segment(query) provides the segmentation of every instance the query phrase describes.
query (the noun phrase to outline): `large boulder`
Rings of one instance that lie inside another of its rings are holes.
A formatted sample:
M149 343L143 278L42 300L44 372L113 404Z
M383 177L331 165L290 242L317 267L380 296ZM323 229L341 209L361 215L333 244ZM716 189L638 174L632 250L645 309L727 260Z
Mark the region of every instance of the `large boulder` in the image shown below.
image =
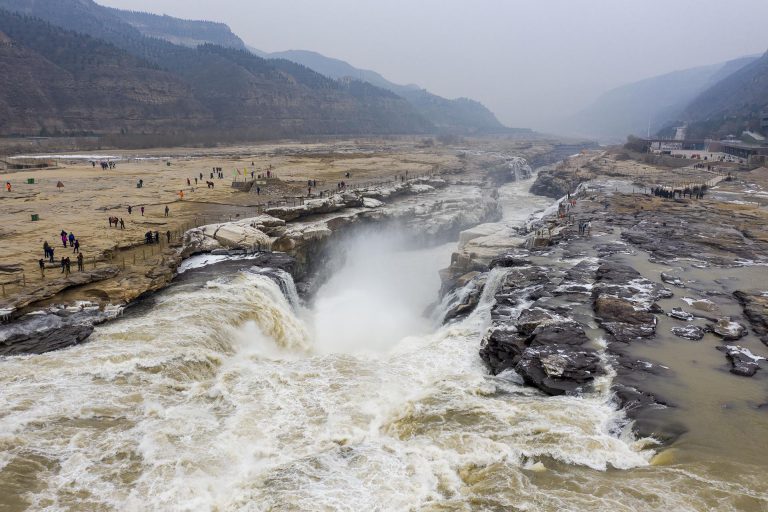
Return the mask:
M739 323L732 320L731 317L724 317L710 327L715 334L727 341L734 341L744 337L747 333L746 327Z
M561 345L580 346L585 344L590 341L581 325L577 321L567 320L569 321L545 323L538 325L533 332L531 346L542 345Z
M656 322L656 318L652 313L636 308L634 304L628 300L621 298L609 296L600 296L595 300L594 309L597 319L603 323L619 322L634 325L650 325L655 326Z
M538 327L542 324L552 322L559 319L558 315L548 310L536 307L533 307L522 311L516 323L516 327L518 332L525 336L531 335L537 327Z
M69 347L84 342L94 331L93 325L84 324L82 325L63 325L44 329L30 333L19 333L12 335L0 342L0 356L7 356L25 354L40 354Z
M744 314L749 321L753 330L760 338L764 344L768 345L768 296L761 291L754 291L750 292L742 291L735 291L734 295L742 306Z
M683 327L677 327L671 328L671 333L678 337L694 341L698 341L703 339L705 333L704 329L695 325L687 325Z
M522 354L527 347L526 338L519 335L513 327L507 326L496 326L490 330L483 342L479 353L481 358L489 368L492 374L496 375L506 370L514 369L519 361Z
M726 357L731 364L730 372L736 375L747 377L753 377L759 368L759 361L766 359L753 354L750 350L737 345L728 345L723 347L718 347L718 350L725 352Z
M256 228L246 225L228 223L221 225L213 234L213 238L223 246L232 249L240 249L253 250L262 247L268 247L270 243L270 237Z
M604 372L599 355L595 350L588 348L577 348L567 345L530 346L521 354L520 359L515 367L516 372L529 384L550 395L572 394L584 391L593 383L595 377L602 375Z

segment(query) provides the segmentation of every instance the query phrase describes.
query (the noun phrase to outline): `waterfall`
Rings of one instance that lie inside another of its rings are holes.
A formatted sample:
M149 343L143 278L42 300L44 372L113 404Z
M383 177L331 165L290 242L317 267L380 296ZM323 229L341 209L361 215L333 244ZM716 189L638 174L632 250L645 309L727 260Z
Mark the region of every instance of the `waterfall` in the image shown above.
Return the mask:
M512 175L514 176L515 181L518 181L530 178L533 172L531 167L526 159L521 157L509 157L506 164L510 167Z
M297 311L301 303L294 281L291 274L281 269L276 269L265 267L255 267L250 270L254 273L268 277L274 281L279 287L285 298L294 310Z

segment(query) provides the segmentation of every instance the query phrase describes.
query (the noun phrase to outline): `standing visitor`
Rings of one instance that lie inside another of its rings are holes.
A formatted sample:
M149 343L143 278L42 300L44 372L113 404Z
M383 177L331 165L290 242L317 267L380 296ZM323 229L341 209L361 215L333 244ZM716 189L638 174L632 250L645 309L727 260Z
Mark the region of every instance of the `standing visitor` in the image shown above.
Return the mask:
M170 244L171 238L171 233L169 229L166 233L167 243Z
M41 273L41 277L44 278L45 276L44 270L45 268L45 263L43 259L41 257L38 262Z
M73 233L71 231L68 236L69 244L71 248L73 246L75 241L75 237Z
M166 205L164 210L165 214L165 217L168 217L169 215L169 209L168 205Z
M74 243L74 246L73 253L79 253L80 244L78 239L76 239Z
M141 216L144 216L145 207L143 206L142 205L140 209L141 213Z
M121 217L119 220L121 230L125 229L125 225L123 220Z
M82 272L83 270L84 272L84 258L82 253L79 253L77 257L78 271Z
M132 207L129 205L127 209L129 215L133 214L132 213Z

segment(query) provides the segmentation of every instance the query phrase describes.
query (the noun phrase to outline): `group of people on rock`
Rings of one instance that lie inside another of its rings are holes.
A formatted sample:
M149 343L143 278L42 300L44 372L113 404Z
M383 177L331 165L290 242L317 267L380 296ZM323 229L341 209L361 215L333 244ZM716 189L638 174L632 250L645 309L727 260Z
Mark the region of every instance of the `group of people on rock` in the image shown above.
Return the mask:
M152 244L160 244L160 235L158 231L147 231L144 236L145 244L151 245ZM169 229L165 234L166 239L168 244L171 242L172 235Z
M73 249L73 253L77 254L76 258L78 266L78 271L84 271L84 259L83 254L80 250L80 243L78 239L74 237L73 233L68 233L63 229L60 234L64 247L67 247L67 242ZM46 262L55 263L54 255L56 250L46 240L43 245L44 257L39 259L38 262L42 277L45 277L45 272ZM65 274L65 277L69 275L71 271L71 258L62 256L60 262L61 273Z
M692 199L703 199L707 189L707 185L697 185L692 187L678 188L674 188L656 187L652 189L653 196L671 199L675 199L676 197L683 198L688 197Z
M591 228L592 226L591 221L580 221L578 227L579 236L580 235L586 235L591 236Z
M76 247L74 253L79 249L79 242L71 231L67 234L66 230L62 230L60 233L60 237L63 245L66 249L68 242L70 247Z
M111 169L116 169L116 163L113 161L110 160L106 161L100 161L99 163L102 170ZM96 163L95 161L91 161L92 167L96 167Z
M110 229L114 225L117 229L118 225L120 229L123 230L125 229L125 225L123 219L115 216L111 216L108 218Z

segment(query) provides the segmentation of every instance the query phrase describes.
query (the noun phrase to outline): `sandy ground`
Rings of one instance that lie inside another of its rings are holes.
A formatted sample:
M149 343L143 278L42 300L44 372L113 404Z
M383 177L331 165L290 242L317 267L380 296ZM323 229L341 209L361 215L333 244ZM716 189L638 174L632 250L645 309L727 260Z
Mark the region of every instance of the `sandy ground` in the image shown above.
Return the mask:
M312 194L334 189L342 179L352 186L390 179L405 173L418 174L457 164L456 151L445 148L422 148L417 141L348 141L320 144L288 144L222 148L214 150L184 149L162 149L147 151L98 151L91 155L122 157L115 170L102 170L98 163L95 168L86 160L58 159L58 168L28 171L0 171L2 182L10 181L12 191L1 190L0 265L22 265L26 287L43 282L37 259L43 257L43 244L46 240L55 250L55 260L68 255L76 269L73 248L63 248L59 234L62 230L73 233L79 241L88 268L110 261L128 267L140 262L150 255L151 249L143 246L144 234L149 230L165 234L168 230L176 240L185 229L198 225L254 215L267 201L297 203L307 194L307 179L318 180L318 185ZM265 173L269 167L278 180L262 187L262 195L238 191L231 186L233 179L243 180L243 172ZM21 273L0 273L0 283L5 283L6 294L11 295L23 287ZM123 218L125 230L108 226L109 216ZM223 167L224 178L210 180L212 167ZM59 268L46 270L48 280L61 277ZM204 181L214 181L214 189L207 188ZM145 182L143 188L135 187L139 178ZM170 210L170 217L163 215L166 205ZM31 221L33 213L39 215L39 221ZM184 200L179 197L179 190L184 190ZM126 210L130 204L133 208L132 215Z

